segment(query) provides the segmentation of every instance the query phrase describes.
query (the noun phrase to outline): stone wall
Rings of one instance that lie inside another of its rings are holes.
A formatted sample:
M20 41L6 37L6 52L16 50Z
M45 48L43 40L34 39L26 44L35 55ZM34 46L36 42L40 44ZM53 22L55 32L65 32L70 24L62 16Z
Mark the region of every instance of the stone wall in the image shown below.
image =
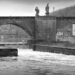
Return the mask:
M56 40L63 41L67 41L71 43L75 43L75 37L72 33L74 32L72 32L73 30L72 26L73 28L73 24L75 24L75 18L69 17L59 17L58 19L57 17L56 26L57 31L55 32L57 32L56 35Z
M50 41L54 41L55 40L56 28L56 18L55 17L45 16L39 16L41 17L36 17L35 20L36 25L38 33L36 33L36 38L40 38L39 37L44 40Z

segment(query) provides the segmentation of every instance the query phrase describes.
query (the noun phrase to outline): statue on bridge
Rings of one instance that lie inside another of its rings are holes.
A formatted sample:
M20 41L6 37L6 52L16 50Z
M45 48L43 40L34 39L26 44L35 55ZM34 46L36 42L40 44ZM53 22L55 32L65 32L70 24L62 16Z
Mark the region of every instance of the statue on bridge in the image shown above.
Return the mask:
M39 11L38 7L35 8L36 14L36 16L39 16Z
M46 13L46 16L49 16L49 3L47 3L47 5L45 9Z

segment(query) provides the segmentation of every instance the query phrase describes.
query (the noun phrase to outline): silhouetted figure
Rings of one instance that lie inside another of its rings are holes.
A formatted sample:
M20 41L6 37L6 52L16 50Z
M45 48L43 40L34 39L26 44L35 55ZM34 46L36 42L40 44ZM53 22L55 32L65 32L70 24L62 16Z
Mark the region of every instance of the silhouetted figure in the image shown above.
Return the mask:
M49 3L48 3L45 9L46 13L46 16L49 16Z
M36 16L39 16L39 11L38 7L35 8L36 14Z

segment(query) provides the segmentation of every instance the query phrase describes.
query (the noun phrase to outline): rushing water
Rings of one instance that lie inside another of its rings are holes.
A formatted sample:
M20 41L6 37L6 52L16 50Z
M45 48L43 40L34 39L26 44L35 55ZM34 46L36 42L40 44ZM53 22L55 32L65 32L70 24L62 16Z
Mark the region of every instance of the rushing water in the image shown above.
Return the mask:
M54 53L42 52L34 51L31 49L18 49L18 57L1 57L0 60L0 75L75 75L75 56L70 55L58 54Z

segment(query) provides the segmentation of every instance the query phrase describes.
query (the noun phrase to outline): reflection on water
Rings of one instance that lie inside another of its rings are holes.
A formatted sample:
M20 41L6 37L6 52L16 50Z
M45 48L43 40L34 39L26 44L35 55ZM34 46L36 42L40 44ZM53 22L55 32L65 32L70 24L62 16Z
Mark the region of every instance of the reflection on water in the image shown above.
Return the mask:
M18 52L18 57L1 57L0 60L0 75L75 75L75 56L69 55L60 54L52 53L45 52L41 52L35 51L37 52L32 51L32 49L19 49Z

